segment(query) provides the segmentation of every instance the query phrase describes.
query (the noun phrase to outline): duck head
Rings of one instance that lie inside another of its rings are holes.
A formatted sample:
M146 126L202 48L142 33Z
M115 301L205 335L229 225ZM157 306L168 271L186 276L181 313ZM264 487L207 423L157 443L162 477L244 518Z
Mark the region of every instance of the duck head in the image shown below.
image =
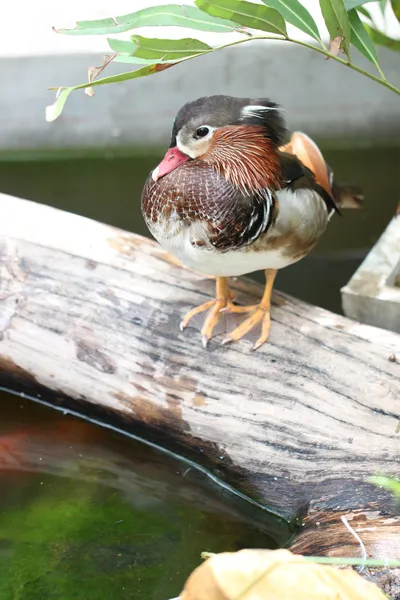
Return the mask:
M211 166L235 186L248 192L277 187L281 178L278 146L286 141L287 134L280 107L267 99L236 98L222 95L200 98L183 106L178 113L173 126L171 142L169 149L161 162L152 173L152 179L156 181L189 161L200 161Z

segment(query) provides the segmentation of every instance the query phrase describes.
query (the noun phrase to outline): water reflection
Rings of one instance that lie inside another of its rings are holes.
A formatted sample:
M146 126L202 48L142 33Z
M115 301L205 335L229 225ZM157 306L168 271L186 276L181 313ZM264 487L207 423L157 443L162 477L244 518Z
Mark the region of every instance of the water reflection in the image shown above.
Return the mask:
M142 444L15 396L0 392L0 597L24 600L131 598L162 600L176 596L188 574L198 564L201 551L236 550L243 547L274 547L285 542L288 535L286 527L266 517L265 513L245 506L215 487L197 471Z

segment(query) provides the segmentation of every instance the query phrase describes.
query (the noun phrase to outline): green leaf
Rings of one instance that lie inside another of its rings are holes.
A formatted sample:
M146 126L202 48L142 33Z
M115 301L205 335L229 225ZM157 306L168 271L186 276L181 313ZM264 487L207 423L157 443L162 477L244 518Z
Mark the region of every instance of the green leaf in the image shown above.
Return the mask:
M351 32L349 19L343 0L320 0L320 6L331 40L333 40L338 37L342 37L341 47L349 57L350 55L350 44Z
M242 0L196 0L195 3L201 10L214 17L219 17L225 19L230 19L246 27L282 35L286 37L287 35L285 22L279 12L273 9L259 4L255 4Z
M365 28L358 14L356 9L352 9L348 14L351 28L351 42L363 56L375 65L381 75L383 75L378 62L378 59L374 45Z
M119 55L125 54L133 58L142 59L146 59L147 62L141 63L141 60L126 62L136 62L136 64L146 64L154 63L155 59L167 62L173 62L182 58L203 53L212 50L210 46L198 40L187 38L174 40L147 38L138 35L131 37L131 41L112 38L107 39L110 48ZM119 60L116 62L125 62Z
M172 59L176 60L190 56L201 54L212 50L211 46L198 40L192 38L172 39L166 39L148 38L138 35L131 37L132 51L128 54L141 58L166 61Z
M389 0L379 0L380 10L381 8L382 13L384 13L385 12L388 1Z
M171 5L157 6L143 9L133 13L106 19L87 21L78 21L74 29L53 29L58 33L69 35L98 35L115 34L128 31L137 28L151 26L174 26L185 27L203 31L222 33L228 33L237 28L237 24L222 19L212 18L196 7L182 4L169 4Z
M347 11L367 3L372 1L370 0L344 0L344 5Z
M400 51L400 40L395 40L389 37L375 29L367 25L364 25L370 37L375 44L383 46L395 51Z
M55 121L61 114L64 106L72 88L66 88L61 90L56 98L55 103L51 105L46 107L45 111L46 121L49 122ZM90 85L88 83L88 88Z
M134 71L126 72L85 83L65 88L58 88L62 90L54 103L46 108L46 121L51 122L55 120L60 116L66 101L71 92L76 90L103 85L122 82L154 74L173 66L173 64L163 63L165 64L153 64L144 66Z
M130 64L154 64L154 59L149 59L141 57L135 55L138 45L134 41L115 39L117 38L107 38L109 46L117 55L113 60L113 62L125 63ZM181 60L181 58L169 58L164 62L172 63Z
M113 38L107 38L110 49L117 53L121 53L132 54L136 48L136 44L129 40L124 40Z
M305 7L297 0L262 0L264 4L279 11L283 18L289 23L320 42L320 35L317 26L312 17Z
M392 8L395 15L398 20L400 21L400 0L391 0Z
M361 6L359 7L357 7L357 12L361 14L370 19L371 18L370 14L368 10ZM353 10L355 9L350 9ZM349 10L348 12L350 12Z
M127 54L121 53L116 56L113 61L115 63L129 64L144 65L149 65L154 64L154 60L141 58L135 56L131 56ZM180 60L176 61L170 60L162 64L174 64L174 62L180 62Z
M400 498L400 480L392 478L385 476L372 476L368 481L373 484L379 487L383 487L393 492L396 497Z

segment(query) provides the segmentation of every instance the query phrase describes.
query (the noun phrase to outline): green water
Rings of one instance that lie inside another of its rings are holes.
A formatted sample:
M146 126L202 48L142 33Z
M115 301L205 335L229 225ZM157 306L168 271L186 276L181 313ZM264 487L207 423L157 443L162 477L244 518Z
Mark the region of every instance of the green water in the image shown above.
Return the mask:
M366 194L364 210L345 210L342 218L334 217L319 246L311 255L297 264L281 271L277 277L276 287L297 297L337 312L341 312L340 287L346 283L393 216L400 198L400 148L323 149L325 158L334 169L338 179L350 184L361 186ZM118 156L109 151L94 157L53 156L36 160L0 160L0 191L54 206L145 235L149 235L142 219L140 208L140 195L145 178L160 158L162 150L154 157L144 156L137 152L129 156ZM264 275L258 274L254 276L262 281Z
M234 551L244 547L276 547L285 543L289 535L287 527L264 512L252 507L219 488L194 469L139 442L16 396L0 392L1 417L0 424L0 600L103 600L107 599L166 600L177 596L190 572L199 564L201 551Z

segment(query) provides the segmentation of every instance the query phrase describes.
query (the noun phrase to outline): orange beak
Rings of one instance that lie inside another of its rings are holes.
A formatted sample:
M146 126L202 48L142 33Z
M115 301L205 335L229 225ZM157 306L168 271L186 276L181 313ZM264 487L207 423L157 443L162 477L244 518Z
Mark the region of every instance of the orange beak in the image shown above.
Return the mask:
M179 150L178 147L173 147L168 150L160 164L156 167L152 173L152 178L155 183L158 179L174 170L182 164L190 159L190 157Z

